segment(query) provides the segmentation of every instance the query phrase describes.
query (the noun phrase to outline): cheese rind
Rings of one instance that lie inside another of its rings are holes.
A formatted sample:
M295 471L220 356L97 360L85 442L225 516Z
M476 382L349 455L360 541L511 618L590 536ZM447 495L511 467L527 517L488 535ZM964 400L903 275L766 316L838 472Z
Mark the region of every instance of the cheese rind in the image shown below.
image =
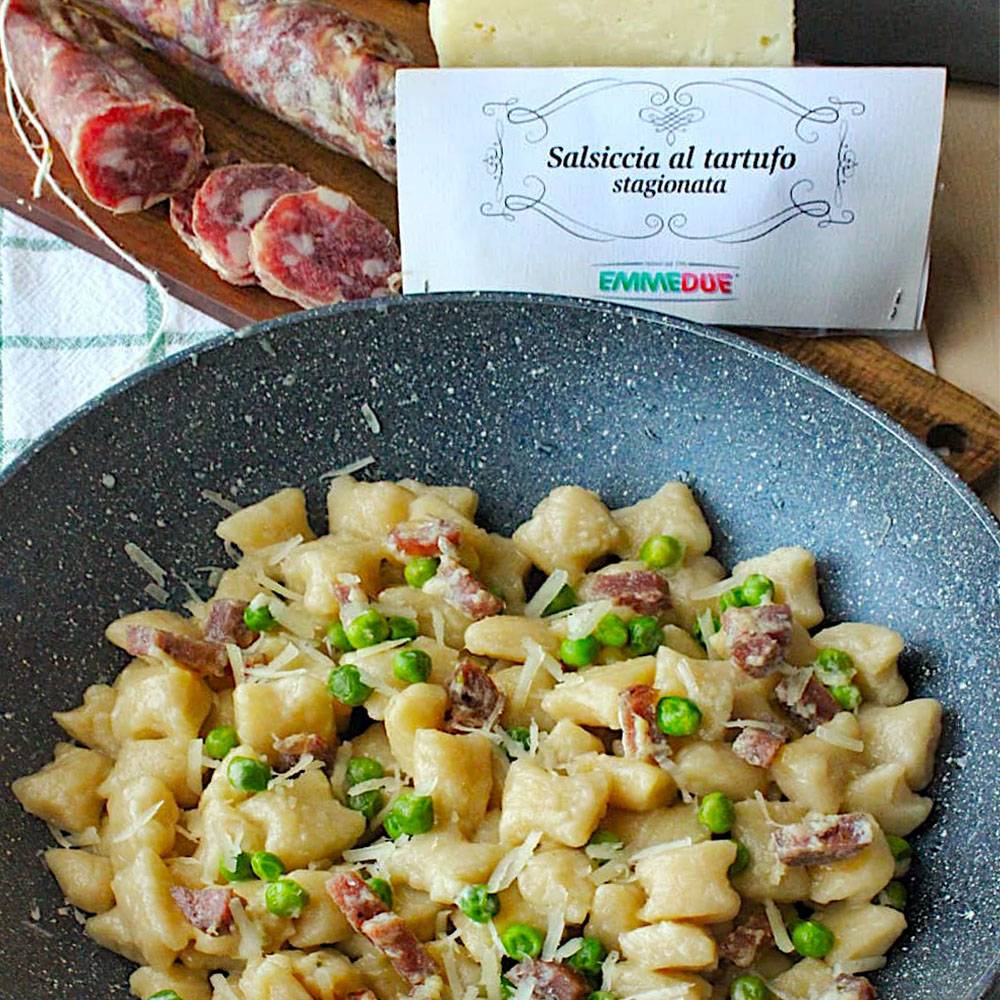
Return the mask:
M555 0L543 4L534 0L430 0L429 16L431 33L441 66L683 66L687 65L748 66L791 65L794 55L794 23L793 0L716 0L710 5L701 0Z

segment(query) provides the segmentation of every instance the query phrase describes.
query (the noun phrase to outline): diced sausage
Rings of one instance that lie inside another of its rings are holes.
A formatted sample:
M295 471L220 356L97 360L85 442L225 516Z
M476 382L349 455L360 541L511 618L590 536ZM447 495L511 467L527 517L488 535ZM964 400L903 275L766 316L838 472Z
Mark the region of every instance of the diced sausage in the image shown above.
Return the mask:
M329 770L332 766L335 750L320 735L313 733L301 733L274 740L273 744L277 757L272 769L280 774L290 769L307 753L322 763Z
M212 602L204 631L205 638L214 642L231 643L245 649L258 638L259 633L246 625L243 617L249 602L221 597Z
M447 603L475 620L498 614L504 610L504 602L485 587L468 568L449 555L442 555L436 575L424 586L425 591L439 595Z
M820 995L819 1000L877 1000L877 994L871 983L863 977L845 974L840 974L835 979L833 983Z
M278 198L288 192L310 190L316 182L293 168L279 164L258 163L229 165L217 168L210 173L196 193L192 209L192 228L202 260L229 283L239 285L255 284L256 279L250 259L251 230Z
M200 256L201 252L199 243L192 227L192 216L194 199L199 189L213 169L222 166L237 164L242 162L242 158L234 152L228 151L208 154L191 183L183 190L170 197L169 218L171 226L187 247Z
M204 933L214 936L231 927L232 919L230 904L233 894L231 889L210 887L194 890L174 885L170 890L171 895L187 922Z
M814 676L810 676L806 685L802 688L799 677L793 674L783 679L776 687L774 693L776 700L808 731L813 731L820 725L830 721L840 712L841 708L826 687L819 682Z
M204 144L202 130L194 111L176 99L129 53L92 32L84 39L75 26L53 8L42 12L33 0L15 0L9 11L5 28L11 71L47 129L62 148L86 196L96 204L115 213L140 211L189 186L203 158Z
M739 757L753 766L764 768L771 766L782 747L788 740L789 734L753 726L748 726L743 728L732 745L733 752Z
M459 661L448 687L450 705L448 715L449 728L455 730L482 729L491 719L496 720L503 708L504 698L487 672L466 657Z
M305 308L388 295L400 291L400 254L395 238L382 223L363 210L346 194L322 186L308 191L285 194L275 200L266 213L252 228L249 258L257 281L271 294L290 299Z
M672 752L667 735L662 732L657 724L656 713L658 698L657 690L648 685L636 685L622 692L619 697L619 721L623 735L624 755L658 763L670 757Z
M630 608L640 615L655 615L670 608L672 604L668 580L663 574L654 570L628 570L628 571L599 573L589 578L585 589L587 598L591 600L610 599L616 604Z
M874 833L872 823L868 816L862 813L809 816L797 823L781 826L771 833L778 859L785 865L794 866L818 865L852 858L873 842Z
M435 518L398 523L390 532L388 538L388 547L394 558L404 562L415 557L438 557L444 552L458 548L462 537L460 527L446 520Z
M531 995L532 1000L584 1000L591 992L591 987L580 973L560 963L535 959L525 959L510 969L506 975L515 988L530 979L533 983Z
M198 639L150 626L130 626L126 632L125 650L135 656L155 654L158 649L179 665L199 673L214 676L223 676L229 668L229 657L224 644L215 641Z
M318 0L286 0L280 3L252 2L228 3L223 0L200 0L196 3L165 3L161 0L108 0L103 6L135 27L163 56L217 84L225 85L339 153L359 158L392 182L396 173L395 99L395 71L414 62L410 50L382 26Z
M751 677L760 678L772 672L782 659L791 637L793 622L790 607L786 604L764 604L756 606L728 608L723 612L721 626L728 642L729 656L742 671Z
M773 941L773 933L769 922L763 910L748 915L744 920L738 922L734 928L725 938L719 946L719 952L722 958L739 968L747 968L754 964L762 950Z
M387 906L355 872L345 871L336 873L326 883L327 893L342 912L354 930L362 934L385 955L400 976L412 985L419 985L439 972L437 964L401 918Z
M360 579L356 577L350 578L346 574L332 582L332 592L338 603L340 621L345 626L369 608L370 604L368 595L360 585Z

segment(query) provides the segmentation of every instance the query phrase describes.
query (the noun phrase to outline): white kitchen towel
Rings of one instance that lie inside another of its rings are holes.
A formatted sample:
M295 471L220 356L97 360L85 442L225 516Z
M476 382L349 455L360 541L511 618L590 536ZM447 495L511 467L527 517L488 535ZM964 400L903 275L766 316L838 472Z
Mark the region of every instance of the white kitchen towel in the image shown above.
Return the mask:
M174 299L169 299L163 343L150 349L160 314L160 303L150 286L96 257L57 238L12 212L0 210L0 469L61 418L142 365L224 332L226 328L201 312ZM925 331L888 338L883 342L915 363L933 371L933 358Z

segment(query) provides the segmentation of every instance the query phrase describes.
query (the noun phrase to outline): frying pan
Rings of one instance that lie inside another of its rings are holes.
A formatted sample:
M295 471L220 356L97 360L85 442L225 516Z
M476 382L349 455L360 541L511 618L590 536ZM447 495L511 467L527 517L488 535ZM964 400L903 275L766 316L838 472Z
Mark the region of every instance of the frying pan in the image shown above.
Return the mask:
M173 607L187 599L181 580L206 592L197 568L226 562L213 528L221 512L201 495L214 490L247 504L287 484L306 484L315 525L323 525L321 473L369 454L377 459L364 476L469 484L482 494L481 521L492 530L509 532L553 485L574 481L598 491L611 506L630 504L672 478L689 483L705 510L724 564L788 543L816 551L828 620L879 621L901 632L908 642L900 665L914 695L938 697L946 708L930 821L916 835L907 932L876 979L882 996L896 1000L974 1000L984 994L998 966L1000 895L996 892L997 760L996 584L1000 531L992 517L950 471L906 432L841 388L767 349L715 330L631 309L567 299L497 294L450 294L350 305L284 317L171 359L117 388L64 422L0 479L0 695L4 714L0 769L3 784L46 763L60 734L49 713L78 704L86 684L110 680L126 661L101 638L106 622L151 603L143 588L149 581L122 550L132 540L166 568ZM7 789L0 795L1 997L73 1000L127 997L128 964L86 940L38 856L51 840L42 822L25 815ZM367 401L382 425L375 435L360 412Z

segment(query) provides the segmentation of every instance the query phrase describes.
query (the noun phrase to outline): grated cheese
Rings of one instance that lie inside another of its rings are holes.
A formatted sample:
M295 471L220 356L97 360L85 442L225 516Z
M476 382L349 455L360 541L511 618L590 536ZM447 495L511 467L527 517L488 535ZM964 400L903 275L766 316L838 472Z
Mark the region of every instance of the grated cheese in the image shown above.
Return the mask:
M522 843L505 854L496 865L487 883L488 892L496 893L508 888L515 880L531 858L542 837L542 830L532 830Z
M255 552L255 557L263 557L265 565L270 566L278 565L293 551L302 544L304 540L302 534L296 534L290 538L261 549Z
M888 963L885 955L871 956L835 963L834 968L835 974L846 974L851 975L873 971L883 968Z
M159 587L163 588L166 577L166 571L139 546L131 542L124 544L124 550L129 559L139 568L148 574Z
M786 954L792 954L795 949L779 909L773 900L767 899L764 903L764 910L774 938L776 945L780 951Z
M519 710L525 706L539 669L544 659L543 655L533 655L529 652L519 674L512 696L512 706L515 710ZM542 647L538 646L539 652Z
M613 611L614 605L611 600L601 600L581 605L570 610L566 620L568 639L579 639L590 635L603 617Z
M545 609L559 593L568 581L568 575L565 570L557 569L548 577L525 607L525 615L529 617L541 617Z
M305 596L289 588L262 572L257 572L254 577L255 582L269 591L274 594L285 598L291 601L302 601Z
M535 996L535 992L536 980L534 976L526 976L524 980L518 985L515 992L511 996L511 1000L532 1000Z
M159 603L163 604L167 602L170 596L169 592L162 587L154 583L149 583L143 589L146 594ZM200 604L200 597L198 602Z
M683 784L681 770L675 762L664 756L661 758L657 758L659 765L671 775L681 795L683 802L689 804L695 801L695 795L688 790Z
M362 470L376 463L376 458L372 455L368 455L342 467L323 473L318 477L321 481L349 475Z
M99 843L100 838L96 827L89 827L80 833L76 834L65 832L50 823L48 827L51 834L59 846L66 848L93 846Z
M246 682L246 668L242 649L234 643L226 643L226 649L230 664L234 677L235 684L238 685Z
M371 657L380 655L410 642L412 640L405 638L399 639L391 639L375 645L362 648L350 652L343 657L341 662L357 664L362 661Z
M702 693L697 681L686 659L682 657L676 661L676 671L684 685L690 698L698 704L702 701Z
M710 600L721 595L727 591L740 585L743 582L732 575L718 582L690 592L687 596L688 599L693 601Z
M459 997L462 986L462 981L459 975L458 967L456 962L452 943L449 941L440 949L445 975L445 979L452 996Z
M613 971L620 958L619 953L615 950L610 951L602 964L601 971L601 989L611 991Z
M445 635L445 625L442 612L437 608L431 608L430 613L434 638L439 645L444 645Z
M202 778L203 740L199 738L190 739L188 746L186 775L188 787L195 795L200 797L202 793Z
M565 927L566 909L568 901L568 893L564 887L560 886L561 903L557 905L551 905L548 913L546 933L540 957L544 961L551 961L559 947Z
M289 786L294 778L309 770L316 770L323 767L323 763L308 752L303 754L289 770L283 773L274 775L268 782L268 789L272 789Z
M765 821L770 827L775 828L779 827L783 824L778 823L772 818L768 808L768 803L761 791L758 789L754 791L754 796L759 805Z
M777 735L786 735L786 728L778 723L773 723L755 719L738 719L725 722L723 728L755 728L771 732Z
M554 954L554 959L558 961L562 961L576 953L583 946L584 940L582 937L574 937L559 947Z
M784 697L788 704L794 704L799 701L807 686L812 676L812 671L808 668L800 668L790 675L791 678L785 687L785 692Z
M715 623L713 617L711 609L706 608L697 616L697 620L701 634L706 650L706 656L710 659L715 658L713 645L711 640L716 633Z
M213 1000L240 1000L240 998L229 984L223 973L215 973L209 977L209 983L213 989Z
M381 430L381 425L379 420L373 409L367 402L363 402L360 408L362 416L370 431L374 434L380 434Z
M273 597L266 603L274 618L287 630L300 638L311 639L315 632L315 624L312 619L301 613L294 611L276 597Z
M203 489L200 493L201 497L216 505L230 514L235 513L241 510L240 506L217 491Z
M127 841L149 823L164 804L164 800L160 799L146 809L137 817L133 821L128 827L113 838L112 843L117 844Z
M629 862L634 863L645 858L657 855L664 852L692 846L693 842L692 837L684 837L676 840L653 845L638 851L630 855Z
M501 1000L500 978L501 972L500 959L494 949L488 949L483 952L481 964L481 975L480 982L486 989L488 1000ZM491 920L488 926L495 938L497 933ZM498 937L496 943L500 943Z
M626 862L619 858L610 861L591 872L589 876L590 881L596 885L601 885L611 881L627 873L628 869Z
M836 732L825 725L819 727L815 730L815 734L818 738L831 745L859 753L864 752L865 746L863 741L846 736Z
M353 754L351 741L344 741L337 749L330 778L330 785L335 795L342 799L346 792L346 776L348 764Z
M350 786L350 791L351 795L359 795L371 791L386 789L394 792L399 790L403 786L401 781L398 777L391 775L378 778L369 779Z
M243 902L239 897L234 895L230 901L230 911L239 936L238 955L247 962L262 956L263 949L263 936L261 930L249 917L244 908Z
M619 852L624 848L621 843L610 842L608 843L588 844L584 849L585 855L593 860L602 861L607 861L617 857Z

